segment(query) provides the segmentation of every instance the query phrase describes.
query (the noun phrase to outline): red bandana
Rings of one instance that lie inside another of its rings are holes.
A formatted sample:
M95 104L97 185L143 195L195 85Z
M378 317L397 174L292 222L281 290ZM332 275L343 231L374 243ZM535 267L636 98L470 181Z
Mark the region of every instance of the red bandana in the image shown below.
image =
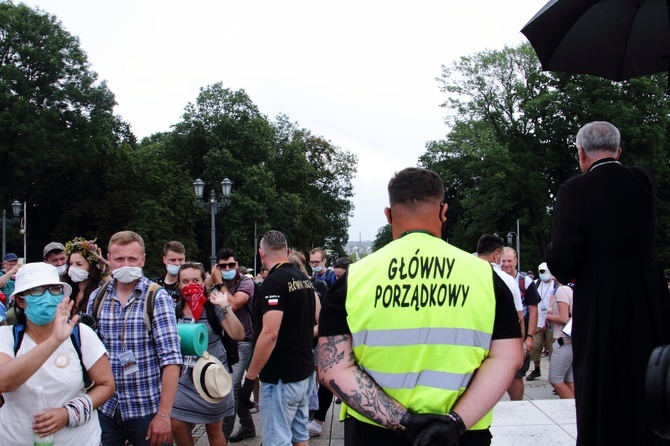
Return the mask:
M192 313L193 317L196 322L199 321L203 308L204 304L206 301L203 285L194 283L192 283L182 288L181 292L188 306Z

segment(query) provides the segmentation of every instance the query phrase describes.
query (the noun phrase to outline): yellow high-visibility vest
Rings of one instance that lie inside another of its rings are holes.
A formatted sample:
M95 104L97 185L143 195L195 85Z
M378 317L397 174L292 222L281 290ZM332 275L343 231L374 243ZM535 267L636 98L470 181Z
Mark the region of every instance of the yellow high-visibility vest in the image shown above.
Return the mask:
M406 407L418 413L448 413L470 382L475 372L489 352L494 322L496 304L491 265L427 233L418 231L409 233L389 244L377 252L350 265L348 272L346 306L348 325L351 331L354 351L358 363L387 393ZM343 403L341 413L341 420L349 415L367 423L376 424ZM493 420L491 411L471 428L487 429Z

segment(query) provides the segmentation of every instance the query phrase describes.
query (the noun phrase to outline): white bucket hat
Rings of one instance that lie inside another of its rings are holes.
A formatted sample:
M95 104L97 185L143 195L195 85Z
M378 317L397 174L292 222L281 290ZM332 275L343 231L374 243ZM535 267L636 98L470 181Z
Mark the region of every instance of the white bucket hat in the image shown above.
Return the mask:
M193 370L193 380L197 391L203 399L213 404L221 402L230 392L232 388L232 379L219 359L205 351L195 364Z
M71 285L61 282L57 270L54 266L44 262L26 263L21 267L16 274L15 285L14 291L9 298L12 300L18 295L25 291L38 286L53 285L62 285L64 296L69 297L72 291Z

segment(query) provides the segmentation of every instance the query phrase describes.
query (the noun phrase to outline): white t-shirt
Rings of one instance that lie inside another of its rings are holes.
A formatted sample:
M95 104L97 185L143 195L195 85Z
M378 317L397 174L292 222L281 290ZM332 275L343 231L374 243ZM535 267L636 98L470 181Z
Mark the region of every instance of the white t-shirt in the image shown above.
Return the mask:
M523 311L523 306L521 297L521 293L518 285L513 277L503 271L499 265L495 263L491 263L495 272L497 273L500 278L502 278L505 283L508 287L512 293L514 299L515 307L517 312Z
M540 281L537 287L537 291L540 299L538 305L538 328L543 328L546 323L546 319L549 309L551 305L553 293L555 286L553 279L548 282Z
M73 398L83 392L83 382L81 364L72 342L68 339L62 343L37 372L22 385L13 391L2 393L6 403L0 410L0 445L33 446L33 433L32 428L36 397L35 387L43 385L46 398L50 407L60 407ZM88 423L74 428L64 427L55 433L55 444L60 445L96 446L100 444L101 431L96 410L94 411ZM106 349L95 333L87 325L79 324L81 342L82 360L88 370L106 353ZM12 326L0 326L0 352L14 358L14 342ZM26 332L16 356L24 354L37 346Z

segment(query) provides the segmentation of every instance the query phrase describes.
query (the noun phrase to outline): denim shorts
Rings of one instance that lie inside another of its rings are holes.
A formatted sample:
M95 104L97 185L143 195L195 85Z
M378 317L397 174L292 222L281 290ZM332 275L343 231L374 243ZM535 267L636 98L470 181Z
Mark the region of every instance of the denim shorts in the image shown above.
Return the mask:
M263 443L279 446L291 446L292 443L310 440L307 425L309 413L308 406L309 395L314 385L314 380L312 374L307 378L298 382L285 383L280 380L277 384L261 382L259 394L261 413L261 420Z

